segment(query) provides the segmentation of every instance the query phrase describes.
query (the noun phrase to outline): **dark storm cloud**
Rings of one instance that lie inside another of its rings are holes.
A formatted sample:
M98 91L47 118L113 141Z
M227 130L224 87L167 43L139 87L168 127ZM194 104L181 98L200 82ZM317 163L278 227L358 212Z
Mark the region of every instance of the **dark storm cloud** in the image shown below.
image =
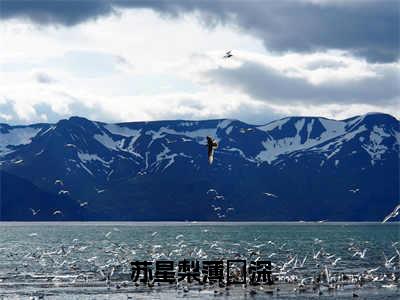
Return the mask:
M208 71L204 74L209 78L216 83L225 85L231 88L237 88L257 99L271 103L282 104L361 104L386 105L394 104L397 101L400 94L400 88L398 84L400 78L398 66L387 66L377 69L377 76L367 77L343 81L330 81L318 84L313 84L303 78L294 77L290 77L269 67L250 61L245 61L240 67L233 69L229 68L220 68Z
M74 25L95 18L116 13L119 9L134 8L148 8L168 17L177 17L187 12L200 12L200 22L207 26L213 26L220 23L232 23L237 25L242 29L262 39L267 49L280 52L292 51L297 52L305 52L328 49L343 49L375 62L385 62L394 61L399 58L399 1L395 0L370 1L344 1L321 3L313 3L306 1L208 1L194 1L190 0L182 1L171 0L143 1L107 1L103 0L95 1L91 0L83 1L17 1L1 0L1 15L3 19L18 17L24 17L40 24L51 24Z
M114 9L109 1L101 0L72 1L54 0L36 0L32 1L20 0L0 0L0 15L2 19L17 18L24 18L38 24L46 25L51 24L71 26L85 21L114 13Z

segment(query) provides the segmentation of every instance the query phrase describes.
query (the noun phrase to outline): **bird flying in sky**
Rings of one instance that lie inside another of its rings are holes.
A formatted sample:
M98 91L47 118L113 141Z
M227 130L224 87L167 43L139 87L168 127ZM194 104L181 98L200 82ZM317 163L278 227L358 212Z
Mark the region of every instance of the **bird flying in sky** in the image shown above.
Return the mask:
M35 210L32 208L30 208L31 211L33 216L37 215L40 211L40 209L36 210Z
M227 58L229 58L233 56L233 54L231 54L232 50L228 50L230 51L225 52L227 53L222 57L226 59Z
M397 217L399 214L400 209L400 205L397 205L395 208L390 214L386 216L382 222L383 223L387 222L389 219Z
M278 196L272 193L271 193L266 192L262 193L269 197L278 198Z

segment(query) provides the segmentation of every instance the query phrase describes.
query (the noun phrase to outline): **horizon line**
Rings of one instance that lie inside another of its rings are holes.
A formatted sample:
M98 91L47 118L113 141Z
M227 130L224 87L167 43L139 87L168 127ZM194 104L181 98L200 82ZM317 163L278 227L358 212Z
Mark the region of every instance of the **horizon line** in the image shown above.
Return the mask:
M238 121L249 125L258 127L265 126L274 122L285 119L290 118L310 118L323 119L335 121L346 121L358 117L370 115L387 115L395 119L400 122L394 115L388 113L380 112L366 112L368 113L355 115L344 119L337 119L329 118L321 116L302 116L296 115L288 116L280 118L261 124L254 124L248 123L239 119L233 118L222 118L200 119L162 119L158 120L138 121L109 122L94 120L87 117L77 115L73 115L69 117L60 119L55 122L41 122L22 124L6 123L0 122L0 125L5 125L13 127L25 127L42 125L44 124L55 125L62 121L68 121L73 118L85 119L86 120L97 123L118 125L122 124L141 123L173 122L179 121L182 122L197 122L218 121L229 120L234 121Z

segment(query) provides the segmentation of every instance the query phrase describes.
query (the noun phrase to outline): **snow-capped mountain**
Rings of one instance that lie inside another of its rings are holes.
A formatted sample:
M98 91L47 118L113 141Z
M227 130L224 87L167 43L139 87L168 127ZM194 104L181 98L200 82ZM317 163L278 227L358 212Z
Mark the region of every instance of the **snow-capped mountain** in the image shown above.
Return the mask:
M390 115L375 113L338 121L314 117L289 117L260 126L251 125L237 120L171 121L140 122L108 124L75 117L52 124L37 124L25 126L11 126L0 123L0 169L3 174L1 196L1 219L52 220L66 219L113 220L380 220L399 203L399 150L400 138L399 121ZM207 135L214 137L219 145L215 152L214 163L208 166L206 140ZM61 210L62 214L53 215L54 210ZM31 208L40 212L33 215Z

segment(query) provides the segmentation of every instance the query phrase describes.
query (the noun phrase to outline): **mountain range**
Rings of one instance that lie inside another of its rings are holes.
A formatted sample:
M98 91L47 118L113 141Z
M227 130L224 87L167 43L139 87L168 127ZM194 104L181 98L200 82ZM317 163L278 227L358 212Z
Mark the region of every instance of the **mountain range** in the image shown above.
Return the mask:
M53 124L46 123L18 126L0 124L0 220L54 221L69 220L134 221L304 221L381 221L399 202L399 174L400 122L390 114L370 113L343 120L334 120L318 117L288 117L259 126L230 119L195 121L177 120L110 124L93 121L80 117L72 117ZM213 164L207 162L206 135L212 136L218 143Z

